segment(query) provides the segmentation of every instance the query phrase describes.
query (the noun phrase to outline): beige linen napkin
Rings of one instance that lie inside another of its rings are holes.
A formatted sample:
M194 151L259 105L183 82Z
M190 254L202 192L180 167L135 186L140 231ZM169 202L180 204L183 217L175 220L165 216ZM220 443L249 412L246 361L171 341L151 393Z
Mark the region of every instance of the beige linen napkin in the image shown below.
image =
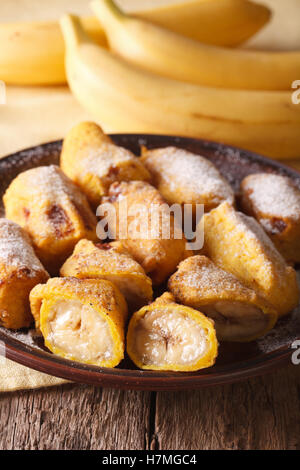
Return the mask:
M0 105L0 157L23 148L63 137L70 127L81 120L92 119L73 98L67 87L7 87L7 101L5 105ZM259 3L266 3L277 10L279 14L274 14L272 23L268 26L249 43L258 47L271 46L275 44L278 49L282 43L282 48L300 47L299 28L299 22L295 23L295 18L299 19L300 0L264 0ZM2 22L25 20L41 20L57 18L62 12L67 11L80 14L90 14L87 0L46 0L42 2L38 0L12 0L0 3L0 17ZM55 385L66 382L64 380L34 371L6 359L0 356L0 391L9 391ZM119 4L127 9L144 7L182 1L184 0L118 0ZM111 129L117 132L119 129Z
M4 358L0 359L0 392L4 392L20 390L25 389L33 389L43 387L47 387L67 383L67 381L59 378L35 371L35 370L28 368L9 360Z

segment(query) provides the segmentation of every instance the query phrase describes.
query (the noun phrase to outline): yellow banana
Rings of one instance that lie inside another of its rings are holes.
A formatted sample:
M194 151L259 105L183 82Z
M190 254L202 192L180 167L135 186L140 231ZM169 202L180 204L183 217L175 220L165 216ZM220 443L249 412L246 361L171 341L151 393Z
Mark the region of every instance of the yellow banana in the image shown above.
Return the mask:
M135 16L154 23L183 35L208 44L212 44L230 47L237 46L251 37L265 25L269 20L271 16L271 12L266 6L247 0L187 0L182 3L167 5L135 13Z
M230 46L237 45L249 38L256 32L268 21L270 13L267 8L247 0L191 0L187 2L136 12L137 16L153 22L182 34L205 42ZM7 83L20 84L60 84L66 81L64 66L64 52L63 39L57 22L31 22L27 23L0 24L0 79ZM83 18L83 26L91 37L102 46L106 45L105 35L98 21L94 18Z
M66 15L60 20L66 47L66 71L70 87L80 103L93 114L100 124L119 132L156 133L199 137L235 145L263 153L270 156L281 158L292 158L300 155L300 107L292 103L290 92L227 90L203 87L162 77L143 70L127 62L95 44L86 35L78 17Z
M64 44L58 22L35 22L25 23L4 24L0 25L0 79L8 83L30 85L58 84L65 83L66 79L64 67ZM98 44L106 45L106 39L103 31L99 26L99 22L94 18L88 18L83 20L83 26Z
M135 18L124 13L117 7L113 0L94 0L91 5L107 35L110 46L119 55L137 65L164 76L197 84L216 87L261 90L288 90L295 79L300 76L300 51L290 52L262 52L225 48L201 43L192 39L181 36L144 20Z

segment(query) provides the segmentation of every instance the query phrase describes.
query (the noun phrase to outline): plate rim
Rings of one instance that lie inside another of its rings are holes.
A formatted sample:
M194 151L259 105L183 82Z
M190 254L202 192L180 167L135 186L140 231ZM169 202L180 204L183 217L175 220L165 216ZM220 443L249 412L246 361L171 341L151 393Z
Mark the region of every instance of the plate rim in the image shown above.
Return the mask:
M133 369L104 368L87 365L61 358L45 351L32 350L29 345L14 338L9 338L0 330L0 340L5 344L5 357L18 363L38 371L71 381L104 387L135 390L171 391L178 390L191 390L206 387L232 383L274 371L288 363L292 354L291 344L287 344L273 351L232 364L230 371L226 370L227 366L219 366L219 372L203 374L187 372L164 372ZM215 151L228 152L228 150L238 152L243 159L243 154L252 160L270 165L299 179L300 172L280 162L248 150L218 142L203 139L157 134L122 133L108 134L113 138L123 138L127 136L136 140L147 138L162 138L175 140L179 143L198 143ZM7 155L0 159L0 167L7 162L18 159L22 154L32 152L39 148L44 149L61 145L63 139L59 139L32 146Z
M52 358L41 357L43 353L39 351L32 353L25 350L28 346L21 343L21 347L17 348L12 344L15 340L5 338L1 340L5 343L6 353L5 357L20 364L41 372L75 382L111 388L137 390L160 391L191 390L220 385L230 384L275 371L289 362L292 352L287 345L276 350L244 361L233 363L229 373L224 366L225 371L207 374L184 372L180 373L168 372L170 373L132 369L102 368L95 366L88 366L74 361L72 365L69 360L47 353ZM0 331L0 341L3 335Z

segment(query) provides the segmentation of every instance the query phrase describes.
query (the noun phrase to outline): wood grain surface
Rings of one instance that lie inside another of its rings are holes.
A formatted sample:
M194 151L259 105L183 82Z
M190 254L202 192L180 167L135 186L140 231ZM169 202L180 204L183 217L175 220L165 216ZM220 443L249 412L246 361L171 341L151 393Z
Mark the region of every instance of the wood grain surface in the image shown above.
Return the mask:
M291 366L273 374L236 384L205 389L200 391L171 393L165 392L132 392L102 389L83 385L70 385L33 391L0 394L0 449L101 449L105 450L154 449L160 450L173 449L179 450L214 449L300 449L300 366Z

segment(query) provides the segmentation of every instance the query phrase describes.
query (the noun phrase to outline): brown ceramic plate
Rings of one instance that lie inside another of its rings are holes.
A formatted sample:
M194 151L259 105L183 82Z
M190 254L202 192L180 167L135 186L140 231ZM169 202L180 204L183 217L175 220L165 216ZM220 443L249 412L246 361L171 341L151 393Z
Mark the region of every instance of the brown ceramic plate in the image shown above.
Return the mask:
M137 370L128 357L116 369L102 368L78 363L63 359L48 352L43 346L41 339L35 336L33 331L24 330L15 332L0 328L0 339L5 345L6 357L34 369L77 382L116 388L150 390L175 390L192 389L233 382L268 372L290 362L293 351L292 345L300 336L300 309L296 309L291 315L279 321L276 327L264 338L250 343L221 343L218 359L214 367L194 373L155 372ZM183 148L207 157L216 165L237 192L242 178L251 173L264 172L278 173L292 177L300 189L300 174L276 162L249 152L216 143L193 139L154 135L112 135L116 143L129 149L138 155L142 144L150 148L162 147L171 145ZM21 151L0 160L0 191L1 197L11 181L19 173L32 167L58 163L61 146L61 140Z

